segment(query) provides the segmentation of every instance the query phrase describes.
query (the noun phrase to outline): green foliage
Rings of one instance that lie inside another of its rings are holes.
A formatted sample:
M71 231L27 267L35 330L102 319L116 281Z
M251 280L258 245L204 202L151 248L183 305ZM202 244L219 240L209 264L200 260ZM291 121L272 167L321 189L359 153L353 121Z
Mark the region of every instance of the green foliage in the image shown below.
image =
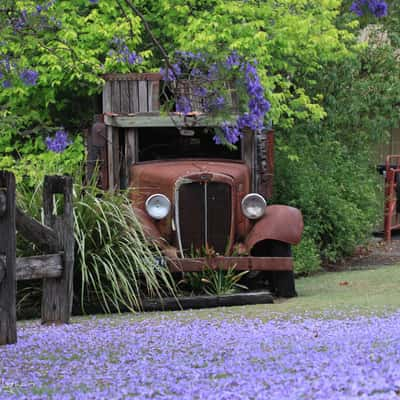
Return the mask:
M316 272L320 270L321 266L320 250L311 236L312 235L306 231L303 234L301 242L297 245L293 246L294 268L296 275L308 275Z
M34 189L39 183L43 181L45 175L65 174L79 177L80 168L84 160L84 146L81 136L76 136L74 141L63 153L57 153L47 150L42 137L29 137L26 139L13 141L5 148L5 152L0 159L0 169L12 170L16 176L17 183L23 182L26 188ZM0 143L5 143L5 138L0 135Z
M315 249L319 250L323 260L334 261L350 254L356 245L363 242L370 234L382 212L382 206L379 201L379 190L382 190L374 166L377 159L375 152L376 145L384 140L390 129L397 126L399 118L398 97L400 90L400 65L395 61L394 49L388 45L371 47L362 47L351 57L340 63L327 63L323 73L314 75L315 83L312 89L315 93L324 93L324 106L328 116L323 121L316 123L311 122L297 125L294 129L278 132L277 182L278 186L277 201L300 207L305 217L305 242L295 251L296 269L302 273L311 272L318 263L315 256Z
M225 0L204 1L194 0L159 0L145 3L148 8L147 15L156 33L171 54L177 49L206 53L223 60L231 51L235 50L249 60L257 60L259 72L266 90L267 98L272 104L270 116L275 124L286 127L293 126L297 119L321 119L325 114L318 98L309 95L308 88L312 80L311 74L321 69L327 61L340 60L349 53L348 46L354 38L354 34L345 29L338 29L335 24L341 3L340 0L319 1L290 0L272 2ZM301 82L305 76L307 82Z
M240 290L247 290L246 286L239 284L240 279L249 271L236 272L235 265L227 270L215 269L206 266L201 272L185 273L183 279L178 284L184 292L188 292L195 294L221 295L234 293Z

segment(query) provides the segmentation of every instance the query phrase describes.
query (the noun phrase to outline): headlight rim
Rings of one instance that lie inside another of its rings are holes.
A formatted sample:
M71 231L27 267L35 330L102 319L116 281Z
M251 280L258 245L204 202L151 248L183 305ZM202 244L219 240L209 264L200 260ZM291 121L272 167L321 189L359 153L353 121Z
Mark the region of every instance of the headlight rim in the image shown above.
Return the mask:
M161 193L156 193L151 195L146 199L145 204L145 209L147 214L152 218L159 221L165 218L170 214L171 210L171 202L169 198L165 195ZM166 200L167 200L168 207L166 212L164 216L160 217L155 216L150 213L149 211L149 207L150 201L154 199L156 197L160 197Z
M256 220L261 218L265 214L267 206L267 202L265 198L260 194L255 192L251 192L253 193L249 193L242 198L241 204L241 208L243 215L247 218L251 220ZM248 213L245 207L245 203L249 198L254 196L261 200L263 204L263 210L261 214L257 216L253 216Z

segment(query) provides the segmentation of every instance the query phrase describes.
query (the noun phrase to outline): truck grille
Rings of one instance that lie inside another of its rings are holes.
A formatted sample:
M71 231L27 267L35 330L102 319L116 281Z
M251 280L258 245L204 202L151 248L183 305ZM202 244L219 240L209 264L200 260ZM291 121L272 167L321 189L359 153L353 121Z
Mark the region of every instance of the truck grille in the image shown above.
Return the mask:
M179 216L179 226L178 232L184 253L190 254L191 250L203 249L207 244L220 254L224 254L229 240L231 225L231 191L230 186L224 183L214 182L192 182L181 185L179 191L179 204L178 208Z

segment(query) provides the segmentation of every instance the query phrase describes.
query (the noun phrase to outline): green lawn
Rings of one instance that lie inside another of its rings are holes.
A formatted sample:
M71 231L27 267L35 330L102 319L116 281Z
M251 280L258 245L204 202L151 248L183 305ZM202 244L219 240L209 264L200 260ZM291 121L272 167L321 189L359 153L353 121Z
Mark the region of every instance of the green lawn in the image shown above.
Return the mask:
M175 318L179 313L179 318L188 319L199 318L203 319L212 318L231 318L235 319L239 317L269 319L278 317L298 315L323 316L324 312L328 311L328 317L332 317L332 313L338 313L339 318L343 312L343 316L364 314L389 312L400 309L400 265L378 267L374 269L342 272L325 272L309 277L296 279L296 288L299 296L291 299L277 299L274 304L268 304L233 307L225 307L174 312L158 312L131 314L125 314L121 316L113 315L115 321L126 318L136 320L140 320L156 318ZM76 317L74 321L81 320L89 317Z
M400 308L400 265L378 267L374 269L339 272L325 272L309 277L296 279L296 286L298 297L290 299L276 300L274 304L245 306L185 311L192 317L207 318L221 316L225 317L230 316L234 318L240 315L247 317L267 319L277 316L310 313L318 315L325 311L343 312L347 315L352 314L366 314L380 312L393 311Z

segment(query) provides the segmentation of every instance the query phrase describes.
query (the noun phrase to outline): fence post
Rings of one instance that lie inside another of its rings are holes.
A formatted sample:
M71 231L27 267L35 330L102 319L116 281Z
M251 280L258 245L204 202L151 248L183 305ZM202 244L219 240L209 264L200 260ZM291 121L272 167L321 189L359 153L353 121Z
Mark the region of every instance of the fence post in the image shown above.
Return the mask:
M0 171L0 257L0 287L0 345L16 343L17 339L16 324L16 236L15 213L15 176L10 172Z
M68 323L71 315L73 295L73 278L74 256L74 236L73 217L72 178L65 176L46 176L44 183L43 203L44 211L44 221L46 225L54 229L58 236L63 254L63 272L61 278L43 280L42 315L42 323ZM63 215L56 215L54 200L54 194L63 194Z

